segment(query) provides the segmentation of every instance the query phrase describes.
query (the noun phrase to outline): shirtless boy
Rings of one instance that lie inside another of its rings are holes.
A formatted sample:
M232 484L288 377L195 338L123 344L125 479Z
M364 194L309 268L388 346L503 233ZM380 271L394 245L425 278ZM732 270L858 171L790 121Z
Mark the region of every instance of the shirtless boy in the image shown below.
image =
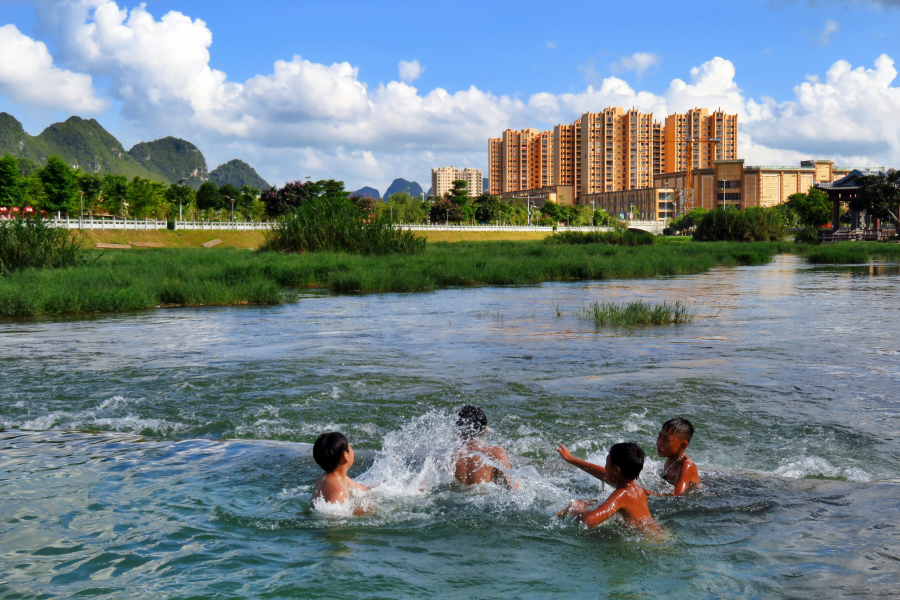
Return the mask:
M658 455L667 459L660 476L675 487L670 496L679 496L692 486L700 486L700 480L697 466L685 452L691 440L694 430L692 423L686 419L678 417L671 419L663 424L656 443Z
M343 504L349 499L350 489L365 491L370 490L367 486L354 482L347 474L354 461L354 452L345 436L337 431L320 435L313 445L313 459L326 472L317 480L310 504L312 506L320 498L329 503L336 504Z
M645 457L643 450L637 445L632 443L619 443L611 447L604 467L575 458L564 445L560 444L557 449L561 457L567 462L614 487L615 491L597 508L589 510L588 505L597 501L573 501L566 510L560 512L559 516L570 515L589 527L593 527L607 520L617 513L621 513L626 523L633 527L652 532L659 532L659 526L650 513L645 490L637 484L636 480L642 470Z
M505 471L511 468L505 451L501 447L488 445L480 439L487 429L487 417L481 409L467 404L460 410L456 422L459 435L463 444L453 453L454 476L460 483L468 485L487 483L501 483L509 489L518 489L518 484L509 477Z

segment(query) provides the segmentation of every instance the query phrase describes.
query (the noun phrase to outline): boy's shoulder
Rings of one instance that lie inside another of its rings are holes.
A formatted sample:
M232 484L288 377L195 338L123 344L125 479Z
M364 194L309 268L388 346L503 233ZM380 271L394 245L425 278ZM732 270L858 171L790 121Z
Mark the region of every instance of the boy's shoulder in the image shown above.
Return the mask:
M335 473L324 473L319 480L317 487L320 494L326 501L331 503L342 500L349 496L349 487L348 483Z

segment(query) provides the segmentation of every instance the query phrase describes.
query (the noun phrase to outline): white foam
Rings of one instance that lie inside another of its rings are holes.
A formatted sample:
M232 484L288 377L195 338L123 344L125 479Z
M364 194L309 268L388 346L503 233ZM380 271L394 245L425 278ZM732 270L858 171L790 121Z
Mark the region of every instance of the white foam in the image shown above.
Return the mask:
M799 479L817 476L831 478L841 478L856 482L862 482L871 481L871 476L858 467L836 467L825 458L813 456L791 462L776 469L772 474L778 477Z

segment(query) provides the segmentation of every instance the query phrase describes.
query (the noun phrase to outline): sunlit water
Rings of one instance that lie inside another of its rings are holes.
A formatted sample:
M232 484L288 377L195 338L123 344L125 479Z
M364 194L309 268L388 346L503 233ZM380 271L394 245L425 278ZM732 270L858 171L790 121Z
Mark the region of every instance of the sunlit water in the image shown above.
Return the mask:
M900 484L889 481L900 477L900 273L897 266L812 267L792 257L780 257L774 264L665 279L452 289L427 294L347 296L315 294L283 307L161 310L93 319L0 322L1 383L0 430L0 597L195 597L392 598L468 597L650 598L664 592L680 598L897 596L900 592ZM552 447L563 441L578 455L601 462L612 442L638 441L649 454L642 483L662 491L653 443L660 424L676 414L691 418L698 429L689 451L702 468L707 490L676 499L651 499L651 509L668 532L663 539L644 539L614 521L590 531L554 516L571 498L602 498L610 491L558 459ZM490 420L489 438L513 454L520 491L454 486L445 468L454 443L451 414L466 402L483 406ZM358 453L351 475L377 488L364 502L372 512L364 517L308 510L313 483L320 472L303 444L334 428L345 432ZM685 299L702 315L694 324L633 330L597 329L572 313L592 300Z

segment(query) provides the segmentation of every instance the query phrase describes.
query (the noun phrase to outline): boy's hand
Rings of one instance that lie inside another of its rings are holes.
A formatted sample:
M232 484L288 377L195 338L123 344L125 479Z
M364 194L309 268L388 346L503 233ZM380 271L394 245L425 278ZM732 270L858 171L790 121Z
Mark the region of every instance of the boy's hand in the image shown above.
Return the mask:
M562 444L558 444L557 449L560 456L567 462L571 462L574 458L566 447Z

